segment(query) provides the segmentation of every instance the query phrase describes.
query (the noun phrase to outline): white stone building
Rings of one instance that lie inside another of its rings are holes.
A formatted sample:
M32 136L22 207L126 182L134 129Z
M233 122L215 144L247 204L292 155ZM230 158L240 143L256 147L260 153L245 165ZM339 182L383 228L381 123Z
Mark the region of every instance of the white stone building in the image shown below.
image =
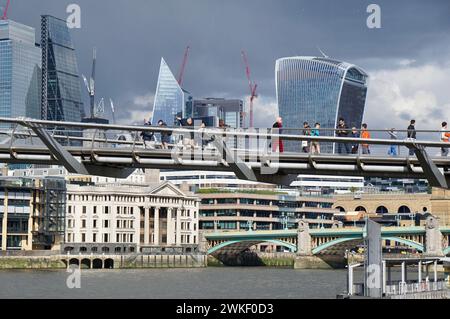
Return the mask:
M72 184L67 184L67 195L65 243L65 250L78 250L82 252L127 252L151 250L157 247L172 247L193 246L198 244L198 218L199 200L195 195L181 190L169 182L146 185L106 184L92 186L84 186Z

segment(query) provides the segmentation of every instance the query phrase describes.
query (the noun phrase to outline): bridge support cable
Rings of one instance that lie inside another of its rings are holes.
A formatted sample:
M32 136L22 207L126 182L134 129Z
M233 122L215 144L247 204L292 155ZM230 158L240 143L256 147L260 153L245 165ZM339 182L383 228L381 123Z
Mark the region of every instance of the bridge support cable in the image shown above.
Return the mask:
M50 151L55 158L71 173L83 174L84 175L89 175L88 171L84 165L78 161L66 150L47 132L43 126L39 124L26 121L23 121L23 125L31 129L37 135Z
M258 181L255 174L251 168L236 154L231 151L228 147L223 139L217 135L212 135L211 139L213 143L217 149L219 154L222 154L222 159L227 163L238 179L248 180L253 181Z
M424 146L420 145L414 145L413 149L417 158L421 165L424 173L430 184L430 186L448 189L449 188L449 184L445 176L439 169L430 157L426 151Z

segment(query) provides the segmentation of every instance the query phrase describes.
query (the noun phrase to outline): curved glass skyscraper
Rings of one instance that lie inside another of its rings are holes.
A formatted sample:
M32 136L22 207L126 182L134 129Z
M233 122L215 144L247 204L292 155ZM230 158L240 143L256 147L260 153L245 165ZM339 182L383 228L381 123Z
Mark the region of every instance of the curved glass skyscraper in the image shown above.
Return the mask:
M335 128L339 117L343 117L349 127L361 127L365 104L367 89L367 81L368 75L360 68L354 65L328 58L316 57L282 57L276 61L276 90L280 117L283 117L283 127L288 128L302 128L305 120L312 126L318 121L322 128ZM332 152L332 145L322 145L322 152ZM286 150L299 151L293 148L293 143L286 143Z

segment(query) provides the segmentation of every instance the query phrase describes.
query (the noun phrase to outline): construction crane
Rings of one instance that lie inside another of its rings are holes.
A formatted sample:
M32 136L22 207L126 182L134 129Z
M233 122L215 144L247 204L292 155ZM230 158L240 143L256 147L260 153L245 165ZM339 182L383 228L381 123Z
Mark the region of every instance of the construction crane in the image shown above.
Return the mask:
M93 55L92 72L89 81L87 79L84 75L82 75L84 82L90 98L90 114L91 118L94 118L96 114L100 113L99 110L96 110L95 99L95 77L96 57L96 48L93 48Z
M9 8L10 2L10 0L7 0L6 5L3 11L3 16L2 14L1 20L5 20L9 19L7 17L7 13Z
M249 127L253 127L253 102L257 95L256 93L257 85L255 82L252 82L250 74L250 69L247 57L245 51L241 51L242 57L244 62L246 74L248 81L250 93L249 117Z
M179 72L178 79L178 81L177 79L179 85L182 86L183 78L186 65L188 57L189 49L190 51L190 46L187 46L185 50L183 59L181 67Z

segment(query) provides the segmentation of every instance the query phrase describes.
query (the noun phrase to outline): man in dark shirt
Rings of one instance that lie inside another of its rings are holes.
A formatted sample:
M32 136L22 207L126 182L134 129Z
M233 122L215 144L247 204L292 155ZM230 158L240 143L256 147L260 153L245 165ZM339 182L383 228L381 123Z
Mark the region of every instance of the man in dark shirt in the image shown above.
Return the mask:
M416 132L415 125L415 121L414 119L410 121L410 124L407 129L407 138L410 139L416 139ZM414 151L411 147L409 150L409 154L410 156L414 156Z
M344 118L341 117L336 128L336 136L339 137L348 137L348 136L350 132L348 127L345 122ZM337 142L337 153L340 154L347 154L351 153L351 145L348 143Z

